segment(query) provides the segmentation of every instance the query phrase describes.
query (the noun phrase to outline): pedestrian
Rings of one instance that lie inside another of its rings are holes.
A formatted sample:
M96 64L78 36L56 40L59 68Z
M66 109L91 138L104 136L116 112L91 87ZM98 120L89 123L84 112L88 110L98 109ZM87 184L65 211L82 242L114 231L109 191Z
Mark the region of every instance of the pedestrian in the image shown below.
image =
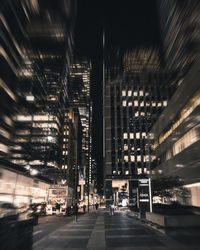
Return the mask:
M95 204L96 212L98 209L98 203Z
M83 211L85 214L86 210L86 205L84 203L83 207Z
M74 208L74 209L75 222L77 222L78 211L78 207L77 203L75 203Z
M113 216L114 214L114 209L115 207L113 203L111 206L111 211Z
M60 204L56 202L55 209L56 207L56 215L59 215L60 211Z

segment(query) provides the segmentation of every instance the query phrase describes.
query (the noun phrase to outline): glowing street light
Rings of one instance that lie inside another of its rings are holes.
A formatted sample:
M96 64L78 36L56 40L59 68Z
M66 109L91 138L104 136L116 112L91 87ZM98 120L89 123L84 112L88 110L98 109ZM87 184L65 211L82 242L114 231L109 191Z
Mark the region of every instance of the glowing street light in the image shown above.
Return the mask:
M30 170L30 165L26 165L28 166L25 166L25 169Z
M31 175L36 175L40 172L39 171L35 169L31 169L30 172Z

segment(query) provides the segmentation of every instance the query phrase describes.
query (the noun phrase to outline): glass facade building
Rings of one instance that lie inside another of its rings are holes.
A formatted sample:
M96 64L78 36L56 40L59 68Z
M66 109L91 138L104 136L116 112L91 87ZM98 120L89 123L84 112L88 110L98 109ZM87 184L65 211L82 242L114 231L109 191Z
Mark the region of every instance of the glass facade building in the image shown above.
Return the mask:
M54 182L61 181L62 177L61 167L62 167L61 157L62 141L63 111L67 105L68 99L67 89L69 69L72 54L73 40L72 30L73 32L76 10L76 1L60 1L55 4L54 1L48 1L44 3L37 1L15 1L9 0L3 2L1 6L1 15L0 19L1 33L0 43L1 47L0 96L0 114L1 118L0 127L0 156L1 166L24 171L29 175L34 174L47 177Z

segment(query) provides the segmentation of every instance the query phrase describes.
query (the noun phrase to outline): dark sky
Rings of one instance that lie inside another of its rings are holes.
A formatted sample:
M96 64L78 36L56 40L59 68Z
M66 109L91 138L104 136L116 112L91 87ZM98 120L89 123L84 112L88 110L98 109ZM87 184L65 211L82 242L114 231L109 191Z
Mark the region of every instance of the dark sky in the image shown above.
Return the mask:
M118 47L121 49L133 48L139 46L158 46L159 42L159 37L158 24L155 4L154 0L104 0L78 0L77 17L75 31L75 57L86 56L91 59L92 65L91 97L93 100L93 156L97 159L98 167L98 178L101 183L102 181L103 160L102 157L102 57L103 53L102 42L102 30L105 30L106 49L108 52Z

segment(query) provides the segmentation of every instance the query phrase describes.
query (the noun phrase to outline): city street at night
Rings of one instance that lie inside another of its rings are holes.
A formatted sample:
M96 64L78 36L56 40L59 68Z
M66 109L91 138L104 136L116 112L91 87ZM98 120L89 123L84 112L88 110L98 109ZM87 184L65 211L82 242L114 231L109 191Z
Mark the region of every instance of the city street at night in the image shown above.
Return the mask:
M0 250L73 250L132 250L186 250L199 249L200 243L200 50L200 0L1 0L0 9Z
M167 233L158 229L156 229L147 223L139 221L136 217L132 217L125 212L115 212L114 216L109 215L108 209L100 208L97 213L93 208L89 214L85 214L78 217L78 221L74 223L74 218L65 218L63 219L54 217L48 218L49 222L45 223L44 222L47 218L45 217L40 220L39 225L34 227L34 237L33 250L57 250L66 249L81 250L85 249L96 250L142 250L170 250L199 249L200 239L200 233L194 229L191 232L187 230L174 229Z

